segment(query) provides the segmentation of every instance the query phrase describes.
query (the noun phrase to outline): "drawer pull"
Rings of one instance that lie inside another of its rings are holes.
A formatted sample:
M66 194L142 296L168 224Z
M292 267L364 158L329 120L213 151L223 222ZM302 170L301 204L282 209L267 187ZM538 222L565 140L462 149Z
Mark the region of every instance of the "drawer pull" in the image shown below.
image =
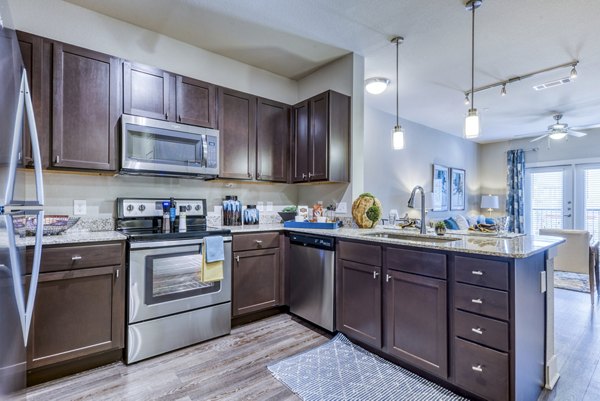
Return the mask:
M386 275L386 282L389 282L392 277L391 275L387 274Z
M478 298L476 299L472 299L471 302L475 304L483 304L483 303L482 299Z
M483 369L481 365L475 365L477 366L472 366L472 370L476 372L480 372L479 373L483 372Z
M261 240L255 240L255 241L258 245L262 244L263 241Z
M474 275L478 276L482 276L485 274L481 271L477 270L473 270L472 273Z
M237 255L235 257L236 262L240 263L238 262L240 262L240 257L241 256Z
M471 331L479 335L482 335L483 334L483 330L480 328L472 328Z
M375 271L373 271L373 279L376 279L379 275L379 273Z
M78 255L72 256L72 261L77 261L82 259L82 256Z

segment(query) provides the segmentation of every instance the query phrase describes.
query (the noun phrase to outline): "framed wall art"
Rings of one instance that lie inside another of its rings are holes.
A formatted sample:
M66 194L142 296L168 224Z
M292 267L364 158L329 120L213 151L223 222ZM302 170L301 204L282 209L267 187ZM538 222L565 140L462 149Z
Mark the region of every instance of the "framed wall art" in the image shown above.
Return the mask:
M441 165L433 164L433 211L448 211L449 186L449 171L448 167Z
M450 173L451 180L450 181L450 210L465 210L466 187L465 186L465 169L451 168Z

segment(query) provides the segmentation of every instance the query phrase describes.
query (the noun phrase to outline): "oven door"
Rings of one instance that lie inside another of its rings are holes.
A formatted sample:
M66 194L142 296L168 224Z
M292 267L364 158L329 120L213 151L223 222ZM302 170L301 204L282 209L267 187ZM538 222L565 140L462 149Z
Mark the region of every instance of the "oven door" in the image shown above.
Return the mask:
M133 323L231 301L231 238L226 236L225 241L224 281L210 283L203 283L199 278L201 260L202 239L146 242L141 243L137 242L130 243L128 277L129 275L129 303L128 322Z

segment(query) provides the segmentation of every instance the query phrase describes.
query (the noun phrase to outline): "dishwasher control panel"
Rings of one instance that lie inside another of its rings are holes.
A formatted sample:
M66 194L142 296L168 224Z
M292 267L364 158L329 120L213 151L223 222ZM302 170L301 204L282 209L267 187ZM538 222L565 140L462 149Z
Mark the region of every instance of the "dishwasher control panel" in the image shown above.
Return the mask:
M335 243L334 238L329 237L325 237L315 236L303 234L299 234L291 233L290 236L290 242L291 244L307 246L316 247L322 249L335 250Z

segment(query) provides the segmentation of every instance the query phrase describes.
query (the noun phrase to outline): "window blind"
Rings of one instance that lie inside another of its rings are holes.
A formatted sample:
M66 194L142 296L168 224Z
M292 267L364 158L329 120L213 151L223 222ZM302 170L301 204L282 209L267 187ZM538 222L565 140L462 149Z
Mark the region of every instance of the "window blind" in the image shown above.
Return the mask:
M530 212L531 220L531 234L539 234L539 228L554 228L563 229L563 171L548 171L546 172L531 172L531 208Z
M585 190L585 194L584 198L585 204L585 229L591 233L594 239L600 239L600 168L592 168L586 169L584 174L585 180L584 184Z

